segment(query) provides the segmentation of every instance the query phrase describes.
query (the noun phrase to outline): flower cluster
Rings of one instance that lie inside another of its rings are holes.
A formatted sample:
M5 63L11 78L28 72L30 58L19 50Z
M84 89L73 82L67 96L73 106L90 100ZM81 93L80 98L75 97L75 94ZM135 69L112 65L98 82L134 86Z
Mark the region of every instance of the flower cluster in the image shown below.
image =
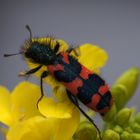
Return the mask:
M120 76L112 87L111 90L112 90L112 94L114 97L115 102L114 106L111 111L106 115L104 119L105 123L105 129L108 129L103 133L104 140L106 140L110 137L111 138L112 136L113 140L139 140L140 138L140 123L138 123L139 113L135 113L135 109L134 108L130 108L124 107L125 105L131 98L133 96L138 85L139 77L139 69L137 68L132 68L127 71L121 76Z
M0 122L7 126L5 127L0 127L1 132L5 135L6 140L66 140L99 140L99 135L98 137L97 131L91 123L86 120L80 122L80 113L78 109L70 102L66 95L66 92L64 87L52 77L49 76L43 80L48 83L52 89L53 97L45 97L41 100L37 107L37 102L40 97L40 87L32 83L26 82L19 83L11 93L4 87L0 85ZM134 114L134 108L124 108L125 105L134 94L135 91L138 84L139 70L136 68L132 68L124 73L114 84L111 89L114 100L114 103L110 111L103 117L104 123L102 132L102 136L103 140L140 140L140 113ZM72 55L81 63L93 72L100 73L100 68L104 66L108 58L107 54L104 50L97 46L90 44L85 44L76 49L80 54L79 56L75 56L73 52ZM40 40L37 38L33 38L32 41L39 41L43 43L51 40L52 46L54 48L55 41L51 38L41 38ZM61 45L61 51L65 51L68 47L67 43L61 40L57 40ZM43 66L39 71L34 74L39 77L42 72L47 67ZM29 68L34 68L37 64L27 61Z

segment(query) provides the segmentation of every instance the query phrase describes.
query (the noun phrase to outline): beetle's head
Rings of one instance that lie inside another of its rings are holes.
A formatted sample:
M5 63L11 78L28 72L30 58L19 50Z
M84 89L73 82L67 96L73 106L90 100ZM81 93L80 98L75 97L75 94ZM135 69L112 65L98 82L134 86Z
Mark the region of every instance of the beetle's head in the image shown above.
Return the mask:
M27 24L26 27L30 34L30 37L25 43L21 49L18 53L10 54L4 54L4 57L7 57L20 54L24 56L24 58L28 59L30 61L35 63L44 64L46 65L52 63L52 62L54 58L54 53L50 46L51 46L51 41L54 39L52 38L51 37L49 42L46 37L45 40L46 38L46 43L42 43L42 41L44 38L32 38L32 33L30 28Z

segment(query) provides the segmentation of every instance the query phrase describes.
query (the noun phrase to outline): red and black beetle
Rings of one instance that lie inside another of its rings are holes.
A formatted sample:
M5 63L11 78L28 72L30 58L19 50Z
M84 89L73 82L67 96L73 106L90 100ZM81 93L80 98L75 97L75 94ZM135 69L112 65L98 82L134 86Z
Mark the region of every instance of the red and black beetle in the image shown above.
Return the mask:
M53 50L50 43L48 43L44 44L39 42L40 41L32 42L32 34L30 29L29 26L26 26L30 33L30 38L28 41L28 47L21 50L19 54L25 55L23 56L28 59L32 62L39 64L39 66L24 73L21 74L24 75L29 75L34 73L38 71L41 67L45 65L47 68L41 75L41 95L42 95L39 100L40 101L44 94L43 93L43 89L42 85L43 79L44 78L49 74L50 74L58 81L62 83L65 87L67 91L68 96L70 99L80 110L87 118L90 122L92 122L97 129L100 136L100 132L99 130L91 118L84 112L80 106L79 107L78 100L79 100L84 104L95 111L101 113L99 114L103 115L109 110L112 105L112 97L108 86L102 78L98 75L92 72L84 66L77 61L74 57L70 55L70 52L74 49L67 50L66 52L62 52L58 53L59 48L60 46L59 41L58 43L56 39L56 44ZM5 58L7 56L15 55L16 54L5 54ZM100 138L101 140L101 135Z

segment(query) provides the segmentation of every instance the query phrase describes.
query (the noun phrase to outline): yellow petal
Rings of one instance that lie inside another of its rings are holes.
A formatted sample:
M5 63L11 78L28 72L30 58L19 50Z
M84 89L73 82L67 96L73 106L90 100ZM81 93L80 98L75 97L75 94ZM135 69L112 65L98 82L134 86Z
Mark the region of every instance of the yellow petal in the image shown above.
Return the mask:
M67 100L62 102L56 102L51 98L47 98L45 97L40 101L39 106L39 110L42 114L48 118L70 118L73 110L75 107L71 102Z
M17 86L12 92L11 96L12 100L12 116L14 120L19 120L26 119L33 116L38 115L40 114L37 108L37 102L40 96L41 96L40 91L40 87L35 85L28 82L23 82L18 85Z
M61 86L57 86L53 88L52 92L55 97L60 101L64 101L69 100L67 96L66 89L63 85L59 85Z
M36 117L31 118L25 121L20 122L16 122L12 127L11 126L7 135L7 140L53 140L52 137L53 137L55 125L54 120L51 119L47 119L40 116L36 116Z
M76 130L77 129L79 124L80 118L79 110L75 107L72 111L71 117L67 119L60 119L56 120L55 125L56 123L55 131L54 140L70 140L74 134Z
M13 125L11 126L7 135L7 140L68 140L72 139L72 137L77 128L79 123L79 119L80 117L78 112L75 108L72 113L72 117L69 119L48 119L43 117L37 116L21 122L17 122Z
M79 48L79 50L80 54L78 58L79 62L92 71L97 72L99 72L99 69L104 66L108 58L108 56L106 52L104 52L106 51L97 46L90 44L83 44L85 45L81 45Z
M4 87L2 86L0 86L0 121L5 124L8 125L11 123L10 111L11 107L11 99L9 91Z

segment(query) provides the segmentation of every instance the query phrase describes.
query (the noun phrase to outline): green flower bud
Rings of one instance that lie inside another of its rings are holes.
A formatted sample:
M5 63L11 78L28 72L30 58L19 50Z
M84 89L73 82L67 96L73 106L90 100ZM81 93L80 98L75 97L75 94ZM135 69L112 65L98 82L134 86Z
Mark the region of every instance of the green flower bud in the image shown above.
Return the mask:
M123 128L121 126L117 125L113 128L114 131L120 134L123 132Z
M119 110L124 106L127 101L127 96L128 92L125 86L121 85L117 84L119 85L114 85L111 89L112 95L114 99L117 109L118 110Z
M81 123L80 124L75 134L74 135L74 139L79 140L96 140L97 136L97 131L95 127L92 127L94 126L90 123L86 121Z
M118 133L112 130L108 129L108 131L107 129L103 135L103 140L120 140L120 137Z
M140 133L140 124L136 123L137 122L132 122L131 125L132 130L137 133Z
M96 139L93 140L100 140L100 138L98 134L96 138Z
M126 131L125 131L121 134L120 138L121 136L121 140L132 140L131 134Z
M115 83L112 88L112 93L115 99L117 107L119 107L119 109L125 105L128 100L132 97L137 87L139 79L139 69L137 68L130 68L129 70L124 73L124 74L119 77Z
M132 135L131 133L132 140L140 140L140 134L134 133Z
M114 103L110 110L104 115L106 116L103 116L103 120L107 122L112 122L114 119L116 115L116 111L117 112L115 103Z
M140 124L140 112L138 113L137 113L135 117L135 121Z
M131 127L129 126L125 128L125 132L126 131L130 133L133 133L133 131Z
M116 121L118 125L119 124L121 126L127 125L127 124L129 121L132 114L133 110L128 108L123 108L125 109L120 110L117 115L116 117Z

